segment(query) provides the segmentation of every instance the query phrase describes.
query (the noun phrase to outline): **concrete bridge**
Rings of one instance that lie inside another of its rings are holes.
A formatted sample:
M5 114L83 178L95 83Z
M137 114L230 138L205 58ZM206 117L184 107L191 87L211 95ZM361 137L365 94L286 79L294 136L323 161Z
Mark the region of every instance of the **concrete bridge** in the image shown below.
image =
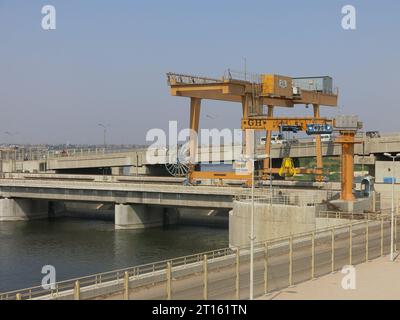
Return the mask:
M71 201L78 202L109 203L115 206L115 220L116 228L142 228L160 226L166 224L166 220L172 224L178 217L177 207L189 207L213 209L232 208L233 197L240 191L247 191L236 188L194 187L189 188L179 185L170 185L110 182L59 181L0 179L0 221L18 220L40 218L47 215L53 203L67 202Z
M89 150L68 150L64 153L48 153L34 159L13 159L2 156L0 171L5 172L43 172L76 173L95 174L102 173L118 175L123 174L123 168L129 168L129 175L161 175L166 174L164 164L169 162L169 152L165 149L157 149L151 152L157 155L158 164L149 163L146 155L147 149L108 150L101 149ZM363 135L358 137L359 144L355 145L355 163L374 166L376 160L384 160L381 155L386 152L396 153L400 152L400 134L390 134L377 138L370 138ZM281 159L285 157L300 158L315 157L315 143L310 139L299 139L301 140L280 144L272 144L271 153L273 159ZM231 161L237 159L241 152L241 145L213 147L204 146L200 147L197 156L197 161L201 162L206 158L205 162L214 161ZM322 142L322 156L340 156L341 152L340 145L329 142ZM258 152L263 153L264 145L258 145Z
M112 175L105 180L101 180L101 176L87 176L84 180L82 176L52 175L46 179L42 175L26 174L10 174L0 180L0 221L10 221L40 218L46 217L50 214L55 214L62 209L62 204L69 202L91 203L100 205L109 204L115 208L115 222L116 228L125 228L134 229L160 226L177 221L180 208L193 208L207 210L229 210L234 208L234 200L239 197L249 197L251 189L238 186L227 186L223 187L211 186L186 186L179 184L163 183L159 184L153 181L145 183L136 181L122 182ZM327 200L328 194L332 194L332 189L338 189L339 185L319 183L286 181L274 181L274 185L280 184L279 197L273 198L274 204L283 205L299 205L306 206L309 202L313 205ZM254 190L256 198L268 197L269 187ZM304 194L313 194L305 199ZM308 203L302 203L304 199Z

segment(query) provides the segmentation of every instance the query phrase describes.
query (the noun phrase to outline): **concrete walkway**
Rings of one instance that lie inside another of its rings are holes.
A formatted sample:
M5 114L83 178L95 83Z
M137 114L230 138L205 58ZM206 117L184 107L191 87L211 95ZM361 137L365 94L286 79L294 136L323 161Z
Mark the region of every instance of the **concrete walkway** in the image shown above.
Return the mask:
M341 287L342 279L347 275L338 272L324 276L315 280L310 281L264 296L258 299L265 300L359 300L366 300L379 299L396 300L400 299L400 259L398 256L394 263L390 261L388 256L355 266L356 276L356 289L352 290L346 290Z

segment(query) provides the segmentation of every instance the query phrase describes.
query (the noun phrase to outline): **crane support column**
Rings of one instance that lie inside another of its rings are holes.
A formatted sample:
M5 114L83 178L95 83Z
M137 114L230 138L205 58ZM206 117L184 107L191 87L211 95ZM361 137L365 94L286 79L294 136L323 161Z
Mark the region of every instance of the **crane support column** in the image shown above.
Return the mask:
M341 200L350 201L354 201L355 198L353 194L354 167L354 144L356 143L354 138L355 134L355 131L341 131L340 134L341 134L337 142L341 143L342 147L342 159L341 164L342 164L341 187Z
M265 147L265 154L269 156L264 159L263 167L264 171L264 175L265 173L266 175L269 170L270 162L271 142L272 132L271 130L267 130L266 132ZM274 106L272 105L268 105L268 115L267 113L268 118L272 118L273 116L273 110Z
M344 200L350 200L348 201L354 200L354 196L352 192L353 184L353 174L354 174L353 170L354 148L353 144L342 143L342 166L343 170L342 175L343 173L342 180L342 192L341 199Z
M316 175L316 181L322 181L323 179L322 172L323 168L322 151L321 137L320 135L316 135L315 139L316 143L316 173L319 175ZM320 118L320 107L317 103L313 105L314 117L316 118Z
M189 147L190 160L189 173L190 178L190 173L194 171L196 161L196 157L198 145L198 139L199 121L200 117L201 99L192 97L190 101L190 124Z

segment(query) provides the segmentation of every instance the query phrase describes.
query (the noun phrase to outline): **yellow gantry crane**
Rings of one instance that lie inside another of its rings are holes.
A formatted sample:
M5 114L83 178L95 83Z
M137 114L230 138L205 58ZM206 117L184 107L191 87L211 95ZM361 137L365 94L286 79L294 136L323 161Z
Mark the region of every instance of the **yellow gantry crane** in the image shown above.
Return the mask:
M262 177L266 178L271 173L277 174L292 175L296 173L313 174L318 182L323 180L323 165L321 139L318 128L333 128L333 120L320 117L320 106L337 107L338 93L332 91L332 77L312 77L294 78L273 74L251 75L244 75L228 71L223 77L219 79L172 73L166 74L172 96L190 97L190 116L189 125L191 132L198 133L201 105L203 99L224 101L240 103L242 107L242 118L241 127L245 135L246 155L252 155L251 130L260 130L266 132L265 153L268 157L263 162ZM316 169L310 169L294 168L292 160L285 159L282 168L270 168L271 135L273 131L280 131L283 127L296 128L296 131L306 131L313 127L317 127L315 142L316 154ZM208 179L236 179L245 180L249 183L251 179L251 173L243 174L237 174L233 172L207 172L195 170L195 164L190 164L188 173L189 181ZM313 116L289 117L274 117L274 111L276 107L292 108L296 105L313 105ZM354 141L354 131L348 130L345 136L340 141L343 146L343 151L349 156L345 158L347 162L342 161L347 169L346 174L347 180L346 189L348 193L350 183L352 188L352 175L350 180L349 175L352 174L353 167L349 168L352 149ZM190 158L194 160L197 150L197 139L189 136L189 148ZM342 197L352 198L348 194L344 196L342 191Z

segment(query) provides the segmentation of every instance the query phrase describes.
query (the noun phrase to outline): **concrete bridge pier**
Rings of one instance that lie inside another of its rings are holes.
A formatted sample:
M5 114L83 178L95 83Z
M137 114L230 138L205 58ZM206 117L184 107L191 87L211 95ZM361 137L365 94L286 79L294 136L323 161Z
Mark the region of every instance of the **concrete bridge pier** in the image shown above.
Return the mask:
M49 207L49 201L44 200L40 200L8 198L0 198L0 221L22 221L26 220L48 218L50 213L54 211L53 207L50 205Z
M141 229L154 227L158 227L166 225L178 223L179 214L176 208L168 208L160 206L151 206L140 204L115 204L115 229Z

